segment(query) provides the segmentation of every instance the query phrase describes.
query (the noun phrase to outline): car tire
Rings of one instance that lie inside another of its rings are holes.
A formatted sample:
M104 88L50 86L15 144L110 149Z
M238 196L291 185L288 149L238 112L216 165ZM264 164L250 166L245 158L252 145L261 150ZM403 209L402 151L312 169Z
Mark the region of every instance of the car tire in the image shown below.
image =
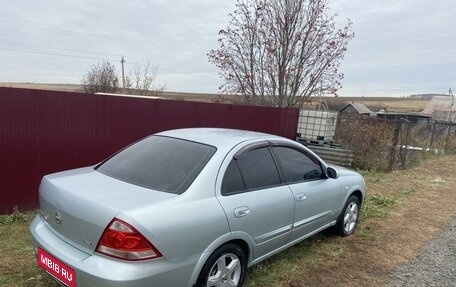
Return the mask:
M354 233L359 219L360 211L360 205L358 197L352 194L348 199L343 208L341 213L338 218L335 228L338 235L344 236L348 236Z
M196 287L233 286L241 287L243 282L246 269L246 257L245 253L238 245L232 244L228 244L220 247L212 253L204 265L197 280Z

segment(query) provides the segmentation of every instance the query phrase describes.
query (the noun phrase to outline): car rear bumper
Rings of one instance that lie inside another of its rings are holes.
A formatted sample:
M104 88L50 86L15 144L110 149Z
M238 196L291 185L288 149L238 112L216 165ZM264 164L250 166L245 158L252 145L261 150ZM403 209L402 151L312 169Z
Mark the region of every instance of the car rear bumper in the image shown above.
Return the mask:
M36 253L37 248L41 248L63 262L76 272L76 286L81 287L98 286L96 287L137 286L159 287L174 286L189 286L193 285L189 281L198 260L198 256L183 261L175 262L171 262L162 257L157 259L135 262L130 262L112 259L96 253L92 254L88 254L72 246L61 239L51 231L41 219L40 216L36 216L30 225L30 230Z

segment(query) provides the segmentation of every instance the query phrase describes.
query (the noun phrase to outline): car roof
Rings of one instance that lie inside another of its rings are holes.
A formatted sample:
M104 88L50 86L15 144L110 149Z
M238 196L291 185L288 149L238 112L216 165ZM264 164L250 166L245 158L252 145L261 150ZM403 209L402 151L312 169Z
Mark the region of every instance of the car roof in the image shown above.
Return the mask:
M251 131L231 129L221 128L187 128L185 129L179 129L166 131L158 133L157 135L173 137L211 145L219 149L230 148L242 142L250 140L288 140L282 137L265 133Z

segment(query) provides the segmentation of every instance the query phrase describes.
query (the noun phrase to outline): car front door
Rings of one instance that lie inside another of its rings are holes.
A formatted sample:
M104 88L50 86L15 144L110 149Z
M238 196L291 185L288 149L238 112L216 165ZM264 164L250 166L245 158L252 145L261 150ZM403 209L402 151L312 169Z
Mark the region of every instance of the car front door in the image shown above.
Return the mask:
M254 257L257 259L282 246L289 242L292 227L294 212L294 198L287 185L282 182L276 165L274 161L269 147L265 144L257 148L257 144L253 149L243 151L228 159L222 167L224 170L220 193L218 198L226 214L232 232L240 232L248 235L254 245Z
M306 151L288 146L274 146L273 150L279 162L286 181L294 196L295 208L294 220L291 241L295 240L314 233L322 228L327 226L333 222L337 217L337 209L344 195L341 191L340 185L338 179L332 179L327 177L318 159Z

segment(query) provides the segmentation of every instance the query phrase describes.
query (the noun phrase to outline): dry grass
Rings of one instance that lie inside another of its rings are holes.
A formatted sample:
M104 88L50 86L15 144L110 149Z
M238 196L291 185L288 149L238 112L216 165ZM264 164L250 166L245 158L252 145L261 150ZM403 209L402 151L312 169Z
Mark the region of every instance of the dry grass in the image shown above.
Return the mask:
M429 100L421 99L411 99L395 97L329 97L331 96L325 98L328 105L332 110L338 110L352 102L362 103L374 111L386 108L389 110L400 112L418 112L424 109L429 102ZM32 83L0 83L0 87L11 87L33 89L38 89L58 91L77 92L82 92L84 91L81 85L73 84ZM173 92L163 91L159 96L167 99L191 101L204 102L213 102L218 96L217 94ZM308 108L313 109L315 105L318 105L318 98L312 98Z
M0 87L10 87L28 89L50 90L53 91L76 92L84 92L84 90L82 86L77 84L63 84L41 83L26 83L2 82L4 83L0 83Z
M365 174L369 190L369 198L364 207L364 216L355 235L345 238L322 234L316 236L259 265L251 269L246 286L287 286L291 287L304 286L386 286L389 275L397 264L405 263L416 255L426 242L436 235L447 223L456 210L456 193L454 189L456 178L453 172L455 166L456 156L448 156L426 162L412 169L386 174L367 172Z
M373 111L378 111L385 108L390 111L401 112L419 112L423 110L431 102L426 99L412 99L408 98L388 97L340 97L336 98L328 97L326 101L331 110L339 110L347 105L351 103L361 103L365 105Z
M419 112L423 110L427 106L428 102L419 100L411 100L393 101L384 99L386 100L371 101L367 101L363 100L359 101L359 102L364 104L372 110L376 111L381 109L385 109L400 112Z
M427 161L412 169L387 174L372 172L363 172L367 182L369 196L363 211L363 218L354 236L343 238L331 235L327 232L316 235L250 269L245 282L246 287L258 286L265 287L330 286L386 286L389 274L393 271L396 265L406 262L415 256L427 241L434 237L447 223L456 210L456 178L453 172L456 160L456 156L447 156ZM0 218L0 285L17 287L30 286L57 286L37 267L28 234L28 222L31 216L16 214L13 219L4 216Z

